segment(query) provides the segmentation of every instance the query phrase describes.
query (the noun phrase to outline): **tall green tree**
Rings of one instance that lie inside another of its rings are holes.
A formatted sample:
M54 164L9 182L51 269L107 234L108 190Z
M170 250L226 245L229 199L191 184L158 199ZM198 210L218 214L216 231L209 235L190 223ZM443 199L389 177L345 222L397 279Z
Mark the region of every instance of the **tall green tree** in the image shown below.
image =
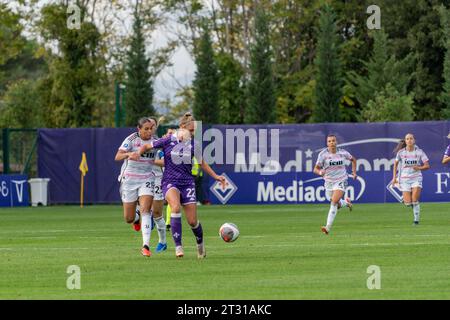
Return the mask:
M207 124L217 124L219 119L219 79L218 70L216 62L209 29L205 23L202 34L197 47L195 57L195 61L197 68L195 74L195 78L193 82L194 98L193 112L196 119L202 121Z
M244 123L245 101L245 90L243 87L243 81L244 71L241 65L230 54L222 53L217 55L220 82L219 80L219 88L220 92L219 99L219 106L220 110L219 119L219 123L224 124L240 124Z
M441 22L442 31L444 35L443 38L444 46L446 50L445 54L443 75L444 81L440 99L443 104L443 108L441 114L441 118L446 119L450 119L450 10L444 6L439 7Z
M414 58L413 54L408 54L404 59L397 59L394 54L389 54L390 50L387 34L382 30L374 30L371 34L374 40L373 50L370 58L366 61L362 61L364 69L364 74L359 74L353 70L348 73L348 80L353 85L356 98L360 104L362 109L366 108L369 101L375 99L377 95L383 91L388 83L394 86L397 92L402 95L406 95L413 76L413 68Z
M128 58L126 68L127 79L126 88L126 126L134 126L138 118L145 116L153 115L155 111L153 107L153 95L154 93L152 81L152 76L150 72L150 59L147 57L146 52L145 40L143 34L143 30L142 19L139 10L139 6L136 6L134 13L133 34L131 40L131 45L128 54Z
M274 81L274 77L272 67L273 58L272 47L270 40L269 25L269 18L262 8L258 7L256 9L254 27L254 42L250 48L250 78L247 87L248 104L245 113L245 123L260 124L274 123L276 120L276 112L275 108L276 102Z
M315 60L315 64L317 69L316 82L316 107L313 116L315 122L336 122L340 121L339 103L342 97L343 80L341 68L341 63L339 59L339 41L337 31L336 16L333 10L329 5L325 5L322 10L319 22L319 32L317 48L317 55Z
M92 119L93 111L100 102L100 93L106 86L107 80L105 67L106 63L103 53L102 37L95 24L85 20L86 8L79 3L81 12L80 27L71 29L67 27L67 6L60 4L54 4L46 5L41 11L41 18L38 26L41 35L46 41L57 44L57 50L55 54L47 53L47 59L50 72L46 83L50 86L46 88L50 93L49 100L44 111L46 121L45 125L49 127L81 127L92 126Z

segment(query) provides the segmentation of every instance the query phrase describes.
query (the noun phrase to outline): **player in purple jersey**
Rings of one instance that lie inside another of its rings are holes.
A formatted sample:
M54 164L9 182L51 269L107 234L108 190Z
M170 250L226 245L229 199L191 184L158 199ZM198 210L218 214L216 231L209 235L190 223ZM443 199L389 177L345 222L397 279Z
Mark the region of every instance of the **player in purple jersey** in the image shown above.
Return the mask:
M353 179L356 179L356 160L350 153L343 149L337 147L337 137L331 134L327 136L327 147L319 153L317 161L313 172L324 178L325 184L326 198L331 202L326 225L321 227L322 232L328 235L330 231L336 216L338 210L344 207L348 207L352 211L352 204L350 198L343 199L348 183L348 174L346 170L346 166L348 162L352 162L352 175Z
M420 218L420 203L419 203L422 187L422 175L421 171L426 170L430 168L428 156L420 148L416 146L414 135L409 133L405 137L405 139L400 141L394 152L397 155L394 163L392 185L397 185L403 194L403 203L407 206L413 208L414 220L414 225L418 225Z
M442 160L442 164L446 164L450 162L450 145L448 145L444 153L444 156ZM450 138L450 132L447 137L449 140Z
M192 160L196 146L192 137L195 130L195 120L190 113L186 113L179 121L179 129L174 133L149 144L144 144L136 154L131 158L137 158L142 154L154 148L162 148L164 153L164 163L165 167L162 180L163 193L171 209L171 226L172 234L175 244L175 251L176 257L180 258L184 256L184 251L182 245L181 207L183 207L186 217L188 223L191 227L197 242L197 257L200 259L206 257L206 252L204 243L202 226L197 217L197 201L195 191L195 182L192 173ZM213 178L223 184L225 184L225 178L216 174L206 162L196 152L195 155L201 165L202 169Z

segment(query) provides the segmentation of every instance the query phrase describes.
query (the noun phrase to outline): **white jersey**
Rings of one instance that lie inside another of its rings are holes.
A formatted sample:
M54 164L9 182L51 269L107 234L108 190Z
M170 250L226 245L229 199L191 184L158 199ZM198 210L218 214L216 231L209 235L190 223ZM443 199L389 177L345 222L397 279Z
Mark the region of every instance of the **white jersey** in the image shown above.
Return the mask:
M318 158L316 164L325 172L324 179L326 183L333 183L345 180L349 177L346 170L346 166L352 158L351 154L345 150L338 148L335 153L329 152L328 147L319 153Z
M419 147L415 146L413 151L409 151L405 148L399 150L396 156L396 161L398 161L399 183L402 180L422 180L422 174L420 170L414 170L413 167L422 165L429 160L426 154Z
M163 168L156 165L155 166L154 164L153 173L156 178L162 178L163 172ZM155 157L156 160L159 160L164 158L164 154L162 150L160 149L155 149L156 152ZM154 140L159 139L158 137L154 136L153 138Z
M135 161L136 160L125 159L121 169L121 172L118 179L120 182L124 177L127 181L134 182L141 182L155 177L153 170L155 169L156 165L154 165L154 162L156 154L156 150L151 150L146 153L142 154L139 160ZM142 140L137 132L127 137L122 143L119 149L128 152L137 152L142 145L151 143L153 139L146 140Z

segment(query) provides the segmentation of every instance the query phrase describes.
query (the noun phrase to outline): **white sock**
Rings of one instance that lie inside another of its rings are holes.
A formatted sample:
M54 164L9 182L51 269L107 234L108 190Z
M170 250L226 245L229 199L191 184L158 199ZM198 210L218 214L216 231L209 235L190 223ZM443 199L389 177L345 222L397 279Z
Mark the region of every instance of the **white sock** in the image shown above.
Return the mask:
M154 222L155 222L157 229L159 238L159 242L163 244L166 244L167 240L166 239L166 224L164 219L163 216L162 216L158 218L154 218Z
M414 202L412 203L413 207L414 221L417 222L419 222L420 218L420 203L418 202Z
M138 222L140 218L140 215L137 213L141 211L140 210L139 203L136 207L135 216L134 223Z
M337 204L332 204L331 203L330 208L328 215L326 228L329 230L331 229L333 223L336 216L337 210Z
M145 245L149 246L151 233L151 217L150 213L142 213L142 221L141 226L143 241L143 245Z
M347 202L343 199L341 199L339 200L340 206L341 207L338 209L343 208L348 206Z

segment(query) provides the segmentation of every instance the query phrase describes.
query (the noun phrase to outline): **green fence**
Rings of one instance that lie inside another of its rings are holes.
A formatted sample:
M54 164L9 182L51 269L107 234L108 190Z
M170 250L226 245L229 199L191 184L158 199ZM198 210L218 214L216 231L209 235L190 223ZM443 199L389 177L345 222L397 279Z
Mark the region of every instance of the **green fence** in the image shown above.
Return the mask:
M7 128L1 129L0 136L1 143L0 164L0 172L4 174L13 174L15 173L26 174L30 177L34 177L37 176L37 129L16 129Z

